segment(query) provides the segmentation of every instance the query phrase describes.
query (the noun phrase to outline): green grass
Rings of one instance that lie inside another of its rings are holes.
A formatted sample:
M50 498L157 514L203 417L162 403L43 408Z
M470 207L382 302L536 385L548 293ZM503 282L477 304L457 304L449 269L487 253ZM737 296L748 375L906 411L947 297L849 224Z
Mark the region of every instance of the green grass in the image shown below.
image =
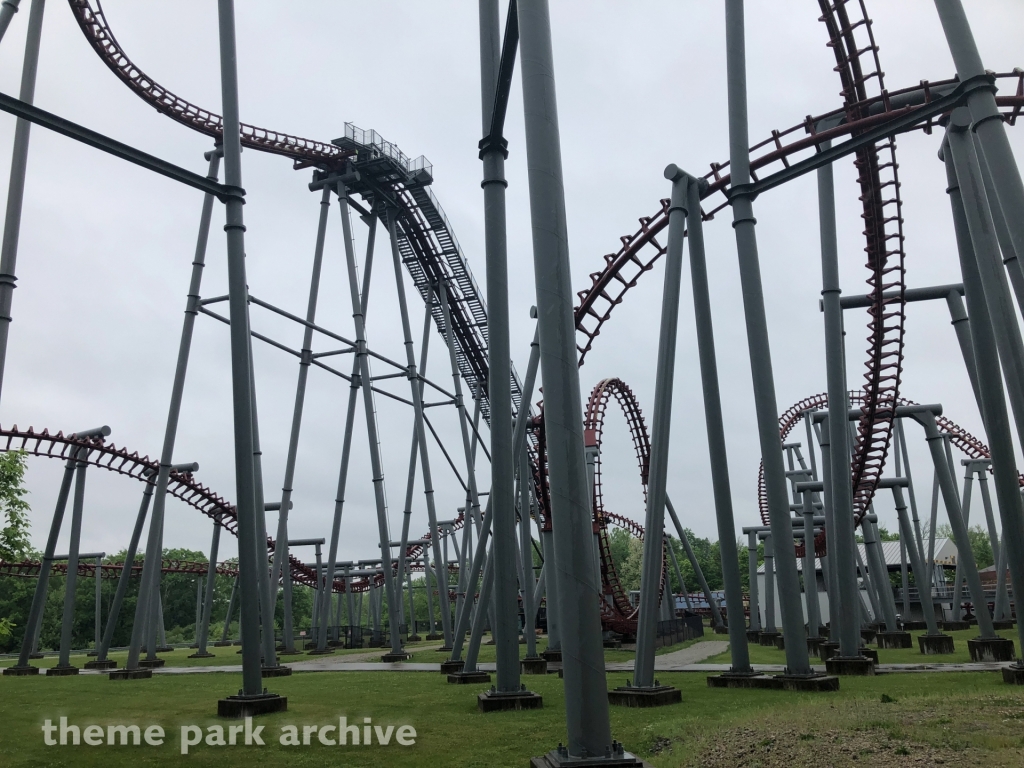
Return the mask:
M878 649L879 663L883 664L938 663L965 663L970 661L967 641L978 636L978 631L975 627L968 630L948 632L954 639L955 653L949 655L927 656L921 654L918 647L917 637L926 633L922 632L912 632L914 645L911 649ZM785 664L785 652L772 647L767 647L749 644L751 664ZM1020 648L1016 641L1017 637L1016 630L999 630L996 634L1015 641L1015 647L1019 656ZM707 659L706 663L730 663L730 654L726 652ZM869 646L875 648L875 643Z
M98 675L61 678L0 678L0 765L12 768L47 766L153 766L190 764L198 766L338 766L394 767L430 765L527 767L528 759L565 740L562 682L554 675L523 678L527 686L544 696L543 710L482 715L476 711L476 695L483 687L448 685L440 674L406 672L303 673L265 681L270 689L289 697L288 712L257 719L264 727L265 747L193 747L187 758L180 755L178 735L181 725L227 725L214 716L217 698L234 692L241 680L237 674L158 676L142 681L112 682ZM827 758L829 751L854 748L877 756L855 764L900 765L901 756L929 753L954 766L956 756L974 755L979 765L1020 765L1020 724L1024 718L1024 691L1006 687L996 673L905 674L871 678L844 678L839 693L819 694L709 689L700 674L664 673L658 678L681 689L683 704L651 710L611 709L612 735L657 767L777 764L741 759L733 747L787 755L786 766L850 764ZM356 723L369 716L377 724L413 724L419 735L415 746L330 747L321 745L282 747L276 742L282 724L334 724L341 715ZM46 717L56 722L63 715L76 725L160 724L168 734L164 746L44 746L41 725ZM628 673L610 673L608 687L625 684Z

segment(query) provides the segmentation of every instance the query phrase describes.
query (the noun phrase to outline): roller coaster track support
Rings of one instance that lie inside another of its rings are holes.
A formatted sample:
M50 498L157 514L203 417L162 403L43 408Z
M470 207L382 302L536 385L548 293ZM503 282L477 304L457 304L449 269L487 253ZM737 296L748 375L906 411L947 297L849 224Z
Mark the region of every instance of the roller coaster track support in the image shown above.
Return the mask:
M726 0L726 42L731 179L732 187L729 198L733 211L733 225L736 239L759 438L763 458L771 528L775 541L788 543L793 540L789 503L778 423L778 415L757 246L752 200L742 189L750 182L750 162L747 111L744 11L743 0ZM814 676L808 657L795 555L791 546L781 546L776 566L784 636L791 641L786 643L786 674L797 678Z
M484 223L488 320L488 390L491 409L490 416L492 539L491 552L493 583L494 636L496 655L496 684L493 697L488 692L478 699L480 711L498 708L502 697L514 696L534 706L540 706L540 697L520 690L520 679L516 544L515 468L518 457L513 451L513 407L510 385L510 353L505 190L507 186L504 168L507 142L500 136L500 126L493 121L503 51L499 36L500 21L498 0L480 0L480 44L482 131L487 138L481 142L480 156L483 166ZM521 403L520 415L527 413L529 403ZM515 44L511 45L505 56L512 56Z
M691 181L688 187L688 213L687 222L692 291L712 483L718 529L732 663L729 675L752 675L750 664L745 629L739 563L735 539L735 527L715 344L700 201L701 182Z
M688 191L690 184L697 182L673 165L669 165L664 176L672 182L668 237L655 384L655 397L648 474L646 514L637 631L637 646L633 685L637 689L654 688L654 661L660 599L671 600L671 593L662 595L662 577L664 569L664 522L668 468L669 437L671 430L672 402L684 242L689 201Z
M0 247L0 393L2 391L11 318L13 296L16 280L15 272L18 249L29 145L31 122L20 117L16 124L2 243ZM32 0L29 17L19 97L22 102L32 104L34 100L44 6L44 0ZM6 3L3 12L8 12ZM0 37L4 30L0 28Z
M518 8L528 174L542 379L544 383L546 434L554 546L553 568L548 573L549 585L559 591L564 686L569 758L610 754L622 758L621 746L612 740L600 616L601 586L594 579L592 514L583 439L582 407L575 339L575 329L550 20L547 0L518 0ZM561 754L555 752L532 760L535 765L562 763Z
M950 198L974 349L983 420L989 442L1007 559L1013 579L1024 579L1024 521L1009 418L1003 386L993 316L990 309L995 302L986 293L973 242L970 219L980 219L981 191L977 186L978 180L969 174L959 179L955 163L953 146L958 142L972 141L960 113L954 112L943 153L947 176L947 187ZM979 623L988 607L978 606ZM1018 625L1018 636L1024 643L1024 629ZM959 153L965 149L961 143Z
M855 605L858 599L858 589L856 581L853 494L851 478L847 414L848 410L839 268L833 167L828 164L817 171L826 367L829 418L822 430L828 432L828 486L831 497L831 520L827 522L827 535L831 543L829 557L833 588L840 605ZM838 626L839 655L844 658L860 657L860 627L856 617L849 615L833 617Z

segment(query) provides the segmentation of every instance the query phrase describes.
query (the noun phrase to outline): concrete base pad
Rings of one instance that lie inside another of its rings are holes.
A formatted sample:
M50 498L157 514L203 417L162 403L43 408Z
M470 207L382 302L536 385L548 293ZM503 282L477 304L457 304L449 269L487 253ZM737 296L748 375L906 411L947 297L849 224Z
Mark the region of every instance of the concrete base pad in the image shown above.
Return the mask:
M412 642L418 642L422 640L421 636L415 634L407 637L407 641Z
M814 674L806 676L787 675L783 674L772 677L772 688L788 691L805 692L830 692L839 690L839 678L833 675Z
M865 627L860 630L861 638L864 643L869 643L874 642L877 632L875 629L867 628Z
M282 650L278 651L278 656L284 656L303 655L304 651L296 649L291 650Z
M650 763L641 760L630 753L621 750L621 745L616 744L617 749L614 750L611 757L570 758L560 744L559 749L551 751L545 755L531 758L530 768L592 768L653 768Z
M715 634L728 634L728 627L724 625L719 625L714 627L713 632Z
M426 635L425 640L430 641L443 640L444 638L443 634L431 633Z
M994 629L999 630L1009 630L1014 627L1015 623L1012 619L1000 619L998 620L993 620L993 625Z
M759 636L759 645L766 647L774 647L776 638L780 638L782 633L776 632L772 632L762 631Z
M884 649L900 649L913 647L913 638L910 632L902 631L883 631L876 634L877 647Z
M15 665L3 669L3 676L33 676L39 674L39 668L30 665L22 666Z
M837 642L827 640L819 643L818 650L819 660L826 661L833 656L838 655L839 651L839 643Z
M779 650L785 650L785 640L784 635L780 634L774 638L774 647Z
M554 650L544 650L540 655L542 657L550 663L553 662L561 663L562 659L562 654L560 649Z
M521 674L538 674L542 675L547 674L547 668L548 664L547 660L538 656L536 657L526 657L521 660Z
M157 646L156 651L158 653L164 653L171 652L175 650L173 646L166 645L162 646Z
M84 669L103 669L105 670L116 669L117 665L116 661L108 659L101 661L95 660L89 661L84 664Z
M827 641L822 637L809 637L806 639L807 645L808 653L812 655L817 656L819 652L819 648L822 643Z
M232 696L218 700L218 716L227 718L240 719L246 717L287 711L287 698L276 694L266 694L251 696Z
M706 678L708 687L713 688L741 688L746 689L767 687L763 680L771 680L767 676L754 673L747 674L725 673L718 675L710 675Z
M461 672L465 664L465 660L453 660L449 659L441 663L441 672L444 674L448 674Z
M27 657L31 660L37 660L45 658L44 654L40 653L32 653Z
M875 673L875 665L872 660L864 656L850 657L833 656L826 661L826 668L829 674L833 675L868 676L873 676Z
M902 624L904 631L922 631L927 630L927 622L923 620L911 620L907 621L903 621Z
M152 676L152 669L138 668L136 669L117 669L110 672L108 676L109 680L123 680L150 679Z
M328 647L323 650L319 650L315 648L307 652L307 655L329 655L334 653L334 649L329 647Z
M1002 668L1002 675L1004 683L1016 685L1024 685L1024 667L1019 664L1013 664Z
M265 666L261 668L261 674L263 678L277 677L290 676L292 673L292 668L287 666L277 665L278 666L269 667Z
M760 630L749 630L749 628L746 632L746 636L748 643L752 643L756 644L759 643Z
M190 654L187 658L210 658L214 657L214 654L207 652L202 653L196 652L197 653Z
M609 704L621 706L641 708L664 706L682 702L681 691L671 686L656 685L651 687L645 687L627 686L619 687L608 692Z
M494 691L489 691L479 694L477 698L478 702L477 707L480 712L490 712L516 710L538 709L543 707L543 701L541 696L529 691L524 690L510 693L501 693Z
M940 655L951 654L955 652L954 641L952 637L945 634L929 635L925 634L918 637L918 643L920 652L924 655Z
M1011 661L1016 659L1013 640L1004 638L974 638L968 640L968 648L972 662L990 662Z
M79 668L73 665L63 666L57 666L46 669L45 676L70 676L79 674Z
M384 663L393 663L407 661L411 658L411 654L405 651L401 651L396 653L392 652L386 653L381 656L381 661Z
M968 630L970 627L970 622L966 621L939 621L939 627L944 631L959 631Z
M213 647L227 647L233 645L233 641L219 641L212 643Z
M164 659L157 658L155 659L143 659L139 660L139 665L140 667L149 669L163 667L166 663Z
M862 645L859 650L859 654L866 657L876 664L878 663L878 653L876 649L865 646Z
M489 683L491 678L489 673L478 670L477 671L452 673L447 676L448 683L455 684L470 684Z

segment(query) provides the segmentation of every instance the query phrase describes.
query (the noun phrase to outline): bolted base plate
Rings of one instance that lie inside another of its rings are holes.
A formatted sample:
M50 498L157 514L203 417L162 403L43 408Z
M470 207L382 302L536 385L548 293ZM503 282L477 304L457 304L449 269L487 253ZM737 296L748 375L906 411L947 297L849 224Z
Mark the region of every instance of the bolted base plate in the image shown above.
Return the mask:
M972 662L991 662L1012 661L1016 658L1013 641L1005 638L978 638L968 639L968 648Z
M284 665L276 665L278 666L269 667L265 666L261 668L261 674L263 678L277 677L290 676L292 673L292 668Z
M158 658L153 659L142 659L138 662L140 667L149 669L163 667L166 663L164 659Z
M951 654L955 652L954 639L949 635L944 634L930 635L925 634L918 637L918 642L920 653L924 655L940 655Z
M913 637L909 632L903 631L884 631L876 633L876 642L878 648L887 649L900 649L913 647Z
M959 631L968 630L970 627L970 621L939 621L939 627L944 631Z
M548 664L547 660L542 657L537 656L535 657L526 657L521 660L521 674L536 674L543 675L547 674L547 670Z
M759 645L766 647L775 647L776 638L781 638L781 633L777 632L762 631L759 636Z
M450 673L447 677L448 684L468 684L489 683L491 678L489 673L478 670L475 671Z
M404 650L396 653L392 652L386 653L381 656L381 663L392 663L408 661L412 655Z
M465 660L453 660L449 659L441 663L441 667L440 671L444 674L456 673L461 672L465 664Z
M553 662L561 663L562 659L562 653L560 649L547 649L539 655L550 663Z
M534 709L543 708L543 701L541 695L525 690L506 693L494 691L488 691L477 696L477 710L485 713L489 712Z
M1004 683L1016 685L1024 685L1024 667L1017 663L1002 668L1002 675Z
M569 757L567 750L562 749L561 744L559 749L553 750L545 755L531 758L530 768L582 768L653 768L650 764L625 751L621 751L621 745L616 745L620 748L608 756L600 757Z
M215 656L214 654L207 652L201 653L197 652L189 655L187 658L211 658Z
M106 669L104 670L116 669L117 665L116 661L108 659L100 661L96 660L89 661L84 664L84 669Z
M3 669L3 676L31 676L39 674L39 668L30 665L22 666L16 666L18 665L9 667Z
M144 668L137 668L135 669L116 669L111 671L107 677L111 680L122 680L151 679L153 670Z
M838 655L839 651L839 643L837 642L825 640L819 643L818 650L818 655L820 660L825 661L834 656Z
M831 675L868 676L873 676L875 673L875 663L869 658L865 656L849 657L833 656L826 661L826 666L827 672Z
M46 670L46 676L70 676L79 674L79 668L72 665L62 666L58 665L58 666L53 667Z
M239 719L247 717L286 711L287 707L287 698L276 694L265 693L260 695L248 696L231 696L218 700L218 716L228 718Z
M671 686L656 685L651 687L622 686L608 692L609 704L621 706L640 708L665 706L682 702L681 691Z

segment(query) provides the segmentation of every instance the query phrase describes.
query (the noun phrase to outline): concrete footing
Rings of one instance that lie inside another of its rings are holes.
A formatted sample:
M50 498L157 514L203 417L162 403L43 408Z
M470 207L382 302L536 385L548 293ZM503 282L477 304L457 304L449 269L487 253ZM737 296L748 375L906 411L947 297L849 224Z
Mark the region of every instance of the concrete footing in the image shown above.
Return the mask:
M993 625L994 629L999 630L1009 630L1014 627L1015 623L1012 619L1000 619L998 620L993 620Z
M31 665L19 666L15 665L3 669L3 676L33 676L39 674L39 668Z
M465 664L465 660L453 660L449 659L442 662L440 671L444 674L447 674L461 672Z
M746 632L746 636L748 643L752 643L756 644L759 643L760 630L749 630L749 628Z
M213 647L228 647L233 645L233 641L217 641L212 643Z
M407 637L407 641L410 642L418 642L422 640L421 636L415 634Z
M286 711L287 707L287 698L276 694L265 693L260 695L248 696L241 695L233 696L218 700L218 717L238 719Z
M207 652L201 653L197 652L189 655L188 658L210 658L214 657L214 654Z
M861 638L864 643L870 643L874 642L877 632L874 628L862 627L860 631Z
M1002 675L1004 683L1016 685L1024 685L1024 666L1019 662L1002 668Z
M943 634L931 635L925 634L918 637L918 643L921 654L926 655L943 655L955 653L954 640L950 635Z
M396 653L392 652L386 653L381 656L381 661L384 663L392 663L408 661L412 655L404 650Z
M760 678L767 677L754 672L744 674L740 674L732 672L729 672L718 675L709 675L707 678L707 685L711 688L757 688L766 687L761 684Z
M726 625L722 624L723 625L716 625L713 629L713 633L719 635L728 634L728 629Z
M922 620L906 620L902 622L903 631L922 631L927 630L927 622Z
M530 768L596 768L653 768L650 764L625 751L620 743L612 742L610 755L599 757L570 757L566 748L560 743L558 748L544 755L531 758Z
M820 660L826 661L833 656L838 655L839 651L839 643L830 640L826 640L819 643L818 648L818 655Z
M766 647L775 647L776 638L781 638L781 633L777 632L762 631L759 636L759 645Z
M543 701L540 695L526 690L504 693L492 689L477 696L477 705L478 711L486 713L491 712L517 710L538 709L543 707Z
M108 659L103 660L95 660L87 661L84 665L84 669L96 669L107 670L116 669L117 665L116 661Z
M148 669L163 667L166 663L164 659L158 658L152 659L140 659L138 663L140 667Z
M785 638L783 634L778 634L774 639L774 647L779 650L785 650Z
M263 678L290 676L292 673L292 668L284 665L278 665L273 667L263 666L261 669L261 674Z
M1011 661L1016 659L1013 640L1004 638L978 638L968 639L968 648L972 662L996 662Z
M971 626L969 621L943 621L939 623L939 627L944 631L961 631L968 630Z
M334 653L334 648L328 647L323 650L321 650L314 648L311 650L307 651L307 655L329 655Z
M682 702L681 691L671 686L657 685L650 687L625 686L616 688L608 692L609 704L621 706L640 708L665 706Z
M859 654L866 657L871 660L874 664L878 664L879 660L878 657L878 653L876 649L872 648L862 645L859 650Z
M61 666L57 666L46 669L46 676L71 676L79 674L79 668L73 665Z
M822 643L827 641L822 637L809 637L806 639L807 645L808 653L817 656L819 653L819 648Z
M827 672L831 675L866 676L873 676L875 673L875 663L869 658L865 656L849 657L833 656L826 661L826 666Z
M108 676L109 680L123 680L150 679L152 676L152 670L147 668L138 668L134 669L119 669L111 670Z
M444 638L443 634L433 633L429 633L425 636L425 640L430 641L443 640Z
M539 655L550 663L553 662L561 663L562 659L562 654L560 649L547 649Z
M909 631L884 631L876 633L876 642L878 648L887 649L900 649L913 647L913 638Z
M547 660L542 657L537 656L535 657L526 657L521 660L521 674L526 674L543 675L547 674L547 670L548 664Z
M468 672L464 671L448 674L447 679L449 684L468 684L489 683L491 678L489 673L478 670Z
M806 675L740 675L732 673L723 673L722 675L708 676L707 681L708 687L719 688L733 688L779 690L802 692L831 692L839 689L839 678L831 674L827 675L818 674Z

